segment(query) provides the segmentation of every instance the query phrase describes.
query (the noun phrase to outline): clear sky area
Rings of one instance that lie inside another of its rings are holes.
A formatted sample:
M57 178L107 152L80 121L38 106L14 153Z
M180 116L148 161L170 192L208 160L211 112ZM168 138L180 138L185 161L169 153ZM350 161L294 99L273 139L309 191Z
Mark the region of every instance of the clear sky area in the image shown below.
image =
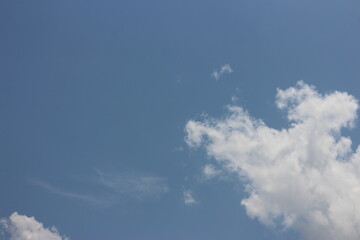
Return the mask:
M2 0L0 7L0 240L243 240L319 240L360 240L360 124L357 118L360 95L360 1L350 0L142 0L127 1L61 0Z

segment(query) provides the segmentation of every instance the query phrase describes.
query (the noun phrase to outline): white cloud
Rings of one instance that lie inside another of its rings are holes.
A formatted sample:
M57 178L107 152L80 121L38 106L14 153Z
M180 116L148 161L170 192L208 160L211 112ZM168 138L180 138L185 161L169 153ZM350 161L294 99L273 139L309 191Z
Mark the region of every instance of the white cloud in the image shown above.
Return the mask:
M210 179L215 177L219 175L220 173L220 171L213 166L215 165L209 164L208 164L203 167L203 174L206 179Z
M188 190L184 190L183 194L184 198L184 202L185 204L190 206L195 204L198 203L194 198L192 192L193 191Z
M221 78L225 73L229 74L233 72L233 71L230 65L228 64L223 65L220 69L221 70L214 70L212 74L210 75L217 80Z
M246 209L248 215L252 218L256 218L265 225L297 229L307 239L326 239L331 240L344 239L351 240L360 239L360 145L354 153L351 148L351 138L341 136L341 129L345 127L352 128L357 117L358 104L355 98L344 92L337 91L324 95L317 92L315 88L299 81L297 86L278 91L276 98L276 104L281 109L287 111L287 117L291 124L289 128L279 130L268 127L263 121L251 118L248 113L240 107L230 105L228 117L217 120L206 120L201 122L189 121L186 126L186 142L191 147L204 146L208 155L214 158L226 171L237 174L247 188L248 196L240 202Z
M48 228L44 227L42 223L37 221L34 217L28 217L24 215L21 215L15 212L8 218L0 220L0 223L4 232L5 232L3 236L6 235L8 240L69 240L69 238L61 236L56 228L52 227Z

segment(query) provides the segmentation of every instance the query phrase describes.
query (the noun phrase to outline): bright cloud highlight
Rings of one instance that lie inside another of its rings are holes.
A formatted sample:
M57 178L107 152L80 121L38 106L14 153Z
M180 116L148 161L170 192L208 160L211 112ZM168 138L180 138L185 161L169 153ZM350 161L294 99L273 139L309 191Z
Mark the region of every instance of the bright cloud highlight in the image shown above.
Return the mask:
M15 212L8 218L0 220L0 225L2 226L3 234L6 238L4 239L13 240L69 240L69 238L61 236L58 231L55 227L45 228L42 223L37 221L34 217L28 217L24 215L21 215Z
M205 147L207 154L216 160L227 172L237 174L244 184L249 195L240 202L246 209L248 215L252 218L256 218L265 225L297 229L307 239L326 239L330 240L343 239L351 240L360 239L360 146L354 153L351 148L351 138L341 136L341 128L352 128L357 117L358 103L354 97L344 92L337 91L326 94L321 94L313 87L299 81L296 86L283 90L277 90L276 103L279 108L287 112L287 117L291 124L289 128L279 130L268 127L263 121L251 118L245 110L237 106L229 106L229 115L218 120L208 119L201 121L189 121L186 126L186 142L191 147Z

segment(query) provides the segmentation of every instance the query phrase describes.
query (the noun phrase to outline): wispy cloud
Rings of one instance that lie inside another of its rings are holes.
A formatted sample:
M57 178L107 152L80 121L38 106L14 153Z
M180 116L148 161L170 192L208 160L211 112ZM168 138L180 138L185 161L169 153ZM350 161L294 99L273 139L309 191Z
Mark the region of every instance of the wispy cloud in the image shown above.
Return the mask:
M10 240L71 240L68 238L60 235L57 229L53 227L48 228L44 227L42 223L37 221L34 217L28 217L15 212L8 218L4 218L0 219L0 234L4 237L4 235L8 236ZM6 239L2 238L0 239Z
M91 195L82 194L66 191L50 184L37 180L32 180L31 182L36 185L41 187L46 190L54 194L55 194L68 198L78 200L89 203L93 205L103 207L110 206L113 202L111 201L104 196L103 198L91 196Z
M121 202L125 199L139 201L153 201L158 199L169 190L166 179L156 176L133 171L121 172L111 171L103 171L98 169L94 169L96 174L87 179L87 184L96 189L100 186L101 194L98 192L77 193L62 189L58 187L42 181L36 180L30 181L34 184L52 193L71 199L82 201L98 207L108 207Z
M291 124L289 128L279 130L268 127L263 121L254 119L244 110L239 106L229 106L230 114L218 120L208 119L202 122L189 121L186 126L186 141L190 147L204 146L207 152L225 171L239 176L238 180L243 181L248 192L248 197L242 200L241 204L245 207L248 215L252 218L257 218L260 222L269 226L280 225L283 229L292 228L301 232L306 239L323 239L334 240L339 239L356 240L360 239L360 145L353 153L350 138L341 136L341 129L345 127L352 128L356 119L359 107L358 102L354 97L344 92L336 91L325 95L321 94L312 86L299 82L296 87L292 87L285 90L277 90L276 103L279 108L287 111L287 117Z
M189 205L190 206L195 204L198 203L193 196L193 195L192 191L188 190L184 190L183 192L184 200L185 205Z
M229 74L233 72L233 71L230 65L228 64L226 64L222 66L221 67L218 71L217 69L213 71L214 72L210 75L217 80L221 78L224 74Z
M114 193L131 197L131 198L142 201L147 200L158 199L165 193L169 190L166 179L161 177L155 176L150 175L137 172L106 172L96 169L97 175L98 173L97 182L98 184L107 188L113 191Z

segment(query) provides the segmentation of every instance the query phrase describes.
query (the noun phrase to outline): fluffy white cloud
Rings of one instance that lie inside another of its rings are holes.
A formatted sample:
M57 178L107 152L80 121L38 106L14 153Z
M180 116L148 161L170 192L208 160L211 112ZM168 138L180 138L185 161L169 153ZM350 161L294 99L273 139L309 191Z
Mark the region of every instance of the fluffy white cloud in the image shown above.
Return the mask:
M187 205L193 205L197 203L197 202L193 196L192 191L188 190L184 190L183 194L184 196L184 203Z
M351 139L341 136L341 129L345 127L352 128L357 117L358 104L356 99L347 93L337 91L323 95L317 92L315 88L299 81L297 86L278 91L276 98L276 104L281 109L287 111L287 117L291 124L289 128L279 130L268 127L263 121L251 118L241 107L233 106L228 107L230 114L219 120L189 121L186 126L186 141L190 147L204 146L208 155L212 157L222 165L226 171L237 174L244 184L249 195L240 202L246 209L248 215L252 218L257 218L260 222L269 226L280 226L284 228L292 228L301 232L306 239L324 239L333 240L344 239L351 240L360 239L360 146L354 153L351 148Z
M8 240L69 240L69 238L61 236L55 227L45 228L42 223L37 221L34 217L28 217L24 215L21 215L16 212L14 212L9 218L0 220L0 224L1 224L4 231L4 235L6 235Z
M214 70L212 74L210 75L217 80L221 77L222 77L222 75L226 73L229 74L233 72L233 71L230 65L228 64L223 65L220 69L221 70Z

